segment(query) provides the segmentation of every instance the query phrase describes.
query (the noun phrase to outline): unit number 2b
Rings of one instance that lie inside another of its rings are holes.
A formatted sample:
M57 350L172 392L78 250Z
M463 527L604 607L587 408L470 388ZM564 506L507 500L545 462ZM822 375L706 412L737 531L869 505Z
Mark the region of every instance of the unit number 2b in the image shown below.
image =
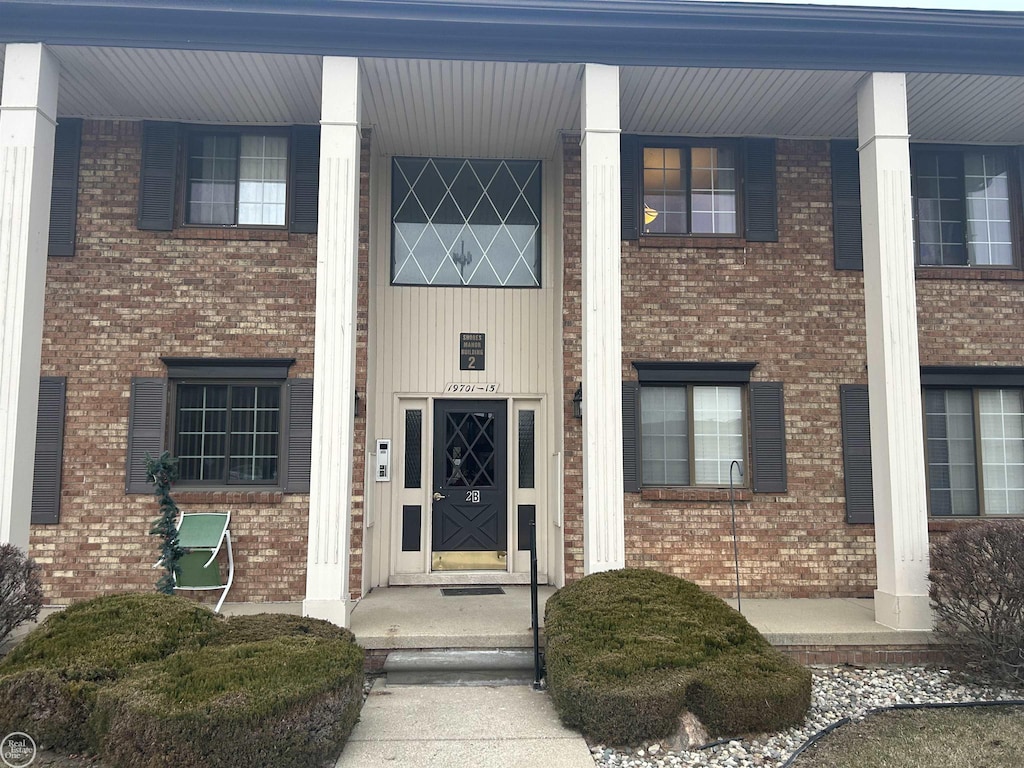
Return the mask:
M466 503L480 503L480 490L468 490L466 496Z

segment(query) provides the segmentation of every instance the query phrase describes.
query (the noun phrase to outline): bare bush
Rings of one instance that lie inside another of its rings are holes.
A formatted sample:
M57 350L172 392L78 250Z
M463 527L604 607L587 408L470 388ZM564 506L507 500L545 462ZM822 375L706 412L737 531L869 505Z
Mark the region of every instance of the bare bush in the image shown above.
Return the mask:
M969 526L948 536L933 547L930 595L936 614L936 632L949 648L950 665L969 676L1003 684L1024 685L1024 520L1004 520Z
M24 622L36 619L41 609L43 598L39 566L13 545L0 543L0 644L18 626Z

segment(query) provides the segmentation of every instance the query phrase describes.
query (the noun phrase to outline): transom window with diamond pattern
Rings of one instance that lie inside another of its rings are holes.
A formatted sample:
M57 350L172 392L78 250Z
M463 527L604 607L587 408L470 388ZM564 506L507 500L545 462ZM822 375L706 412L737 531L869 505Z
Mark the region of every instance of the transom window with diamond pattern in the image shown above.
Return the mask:
M541 166L539 161L414 158L394 158L392 180L392 283L398 285L509 287L536 287L540 285L540 244Z

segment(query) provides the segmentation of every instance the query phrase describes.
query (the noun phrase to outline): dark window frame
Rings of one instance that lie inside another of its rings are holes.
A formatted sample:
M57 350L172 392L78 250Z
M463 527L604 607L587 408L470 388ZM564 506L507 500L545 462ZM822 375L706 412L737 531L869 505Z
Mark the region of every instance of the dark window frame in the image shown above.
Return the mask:
M286 440L284 380L277 381L261 379L171 379L169 397L170 417L168 435L171 453L177 457L177 448L179 408L179 391L182 386L227 387L225 436L225 451L221 455L224 461L224 477L206 480L191 478L183 478L178 481L178 485L199 488L248 486L275 487L283 484L282 472L284 467L282 459ZM254 388L277 389L278 402L277 415L278 422L275 478L264 480L253 479L231 480L231 444L233 433L231 427L234 406L233 393L236 388Z
M294 191L293 186L293 166L294 155L292 130L288 127L274 126L210 126L190 124L183 124L179 139L180 143L177 176L177 186L178 226L187 229L247 229L281 231L289 231L291 221ZM287 152L285 172L285 201L284 220L282 224L238 224L241 162L241 137L247 135L284 137L287 143ZM190 194L189 179L190 147L194 138L216 135L234 136L237 140L234 216L234 224L200 223L189 222Z
M980 269L1024 270L1024 258L1022 254L1024 239L1024 193L1022 189L1022 171L1019 150L1005 145L937 144L911 143L911 186L914 247L914 263L917 268L949 270ZM974 263L967 239L968 221L966 188L963 192L964 211L961 223L964 229L964 246L968 264L925 264L921 258L921 234L918 207L921 163L919 158L926 153L942 153L959 156L962 161L967 152L988 152L1002 155L1006 161L1009 205L1012 264L984 264Z
M695 363L635 362L640 390L637 395L637 480L640 488L670 488L717 489L728 488L728 482L721 484L705 484L696 482L696 461L693 399L694 387L703 386L735 387L740 390L741 419L743 446L741 451L743 475L734 487L748 489L752 487L753 479L751 452L752 448L752 431L750 397L750 371L755 367L755 363ZM643 466L643 390L645 388L685 388L689 475L691 481L687 484L665 484L645 482Z
M178 431L178 409L179 385L209 385L230 387L237 386L277 387L278 391L278 427L276 480L230 480L231 403L229 398L225 438L225 477L212 480L182 479L176 482L176 488L201 490L222 489L237 490L249 488L263 490L284 490L288 482L288 447L290 435L290 403L287 390L288 372L295 359L288 358L274 359L217 359L195 358L163 358L167 371L167 410L164 446L172 455L176 455Z
M922 387L922 418L925 458L926 489L929 519L939 520L958 519L984 519L993 520L1019 518L1024 517L1024 512L1002 514L998 513L990 514L986 512L984 465L982 450L982 425L980 399L983 390L1018 390L1024 401L1024 379L1020 379L1015 382L991 382L975 383L957 382L954 377L950 383L930 382ZM930 460L928 446L929 436L928 432L926 399L925 394L930 391L940 392L953 391L968 392L970 396L973 433L972 437L975 479L976 514L934 514L932 508L932 464Z
M744 145L741 139L728 139L639 136L637 142L637 219L640 238L699 238L732 239L745 237L744 184L745 180L744 165ZM736 222L735 231L731 233L704 233L692 231L692 157L689 150L695 148L731 149L735 159L735 182ZM684 169L686 205L687 232L656 232L648 233L644 231L645 190L644 185L644 152L646 148L661 149L687 149Z
M517 158L482 158L443 156L395 155L390 158L389 193L388 207L389 269L389 286L401 288L450 288L473 289L518 290L538 290L544 287L543 275L544 261L544 171L545 165L543 159ZM398 162L403 160L457 161L504 162L529 162L537 164L538 194L537 219L538 233L536 240L538 247L537 270L537 285L477 285L458 283L432 283L424 284L396 282L395 243L395 209L393 196Z

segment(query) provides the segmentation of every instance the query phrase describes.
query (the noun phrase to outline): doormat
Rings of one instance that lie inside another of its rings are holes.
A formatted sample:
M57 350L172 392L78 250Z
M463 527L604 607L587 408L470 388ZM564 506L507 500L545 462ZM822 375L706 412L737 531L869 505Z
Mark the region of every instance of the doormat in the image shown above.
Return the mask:
M463 587L441 588L442 596L466 596L489 595L498 595L505 594L504 590L499 586L490 586L486 587Z

